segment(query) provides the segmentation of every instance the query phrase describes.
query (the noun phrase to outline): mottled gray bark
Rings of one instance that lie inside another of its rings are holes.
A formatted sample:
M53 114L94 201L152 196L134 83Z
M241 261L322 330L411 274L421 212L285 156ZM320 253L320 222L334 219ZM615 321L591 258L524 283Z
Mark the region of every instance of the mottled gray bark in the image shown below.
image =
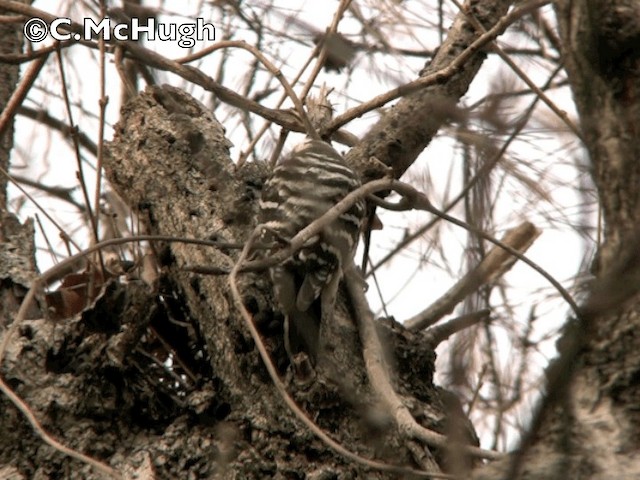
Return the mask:
M202 106L182 92L165 87L150 89L126 108L110 151L111 157L106 166L109 179L129 204L136 207L152 233L244 243L255 225L257 197L266 172L260 164L248 165L236 173L228 155L228 146L222 128ZM235 442L235 454L230 456L224 470L246 478L257 478L286 469L305 472L324 471L349 478L359 475L378 478L378 472L364 473L357 464L347 464L295 421L266 374L261 360L230 296L227 276L203 276L183 271L188 266L205 265L229 268L238 256L237 251L177 244L158 248L168 277L207 344L208 358L212 368L210 381L217 385L216 397L211 403L228 405L220 422L242 439ZM337 326L330 332L332 347L324 362L327 374L322 381L303 386L290 384L291 391L312 418L349 448L368 458L383 458L396 464L409 462L408 452L392 429L384 428L373 433L369 411L377 404L368 387L356 331L347 308L343 305L336 314ZM275 312L266 273L241 275L244 303L249 307L282 374L287 363L282 342L281 317ZM410 379L402 384L401 391L410 398L420 392L436 404L442 421L446 419L437 392L431 383L433 357L428 345L411 355L404 348L404 357L432 355L415 361L423 368L407 368ZM414 397L412 405L416 411L427 408L420 399ZM210 473L221 474L221 465L209 465ZM257 438L243 436L247 431L260 433ZM388 342L393 351L395 342L392 334ZM289 446L290 438L296 439L294 451ZM428 426L444 431L445 424ZM433 422L434 415L427 415L426 423Z
M633 0L596 0L588 2L561 0L555 6L563 46L564 62L580 118L582 134L592 167L592 177L597 187L604 223L604 238L593 266L594 279L580 319L571 323L559 344L561 357L549 370L551 391L536 425L536 433L524 444L526 455L517 457L520 468L509 468L508 464L496 465L475 478L569 479L640 478L640 462L637 455L640 444L640 413L637 407L640 396L640 335L640 255L640 172L638 132L640 125L640 4Z
M6 23L2 22L0 25L0 54L14 55L22 52L22 33L20 23ZM19 64L15 64L5 63L0 66L0 113L4 110L14 90L18 80L19 70ZM13 121L0 140L0 166L6 171L8 171L10 153L13 143ZM4 175L0 175L0 205L3 211L6 203L6 188L8 180ZM4 9L0 9L0 15L9 15Z

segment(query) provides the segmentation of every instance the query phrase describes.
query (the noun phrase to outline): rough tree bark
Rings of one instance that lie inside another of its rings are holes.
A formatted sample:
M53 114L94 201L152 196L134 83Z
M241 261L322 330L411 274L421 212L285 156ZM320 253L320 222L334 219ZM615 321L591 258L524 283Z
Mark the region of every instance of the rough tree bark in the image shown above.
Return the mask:
M219 241L243 243L255 225L256 197L267 172L258 164L248 165L235 174L222 128L200 104L175 88L150 88L130 105L123 113L106 167L109 178L130 205L137 205L141 216L147 219L150 232L193 238L214 238ZM211 371L204 383L216 385L207 406L216 424L224 423L226 435L234 439L226 469L246 478L258 478L297 471L308 475L376 478L386 476L372 470L366 473L357 465L345 463L311 434L295 422L267 375L250 337L230 297L226 276L204 277L184 272L187 266L206 265L229 268L237 257L237 252L170 243L159 254L168 279L206 342ZM334 351L336 357L324 381L301 386L290 382L290 389L316 422L351 449L366 457L411 464L411 455L392 429L375 422L376 402L368 387L362 357L346 358L342 351ZM445 432L447 419L441 395L431 384L434 354L428 345L419 346L418 339L387 323L390 348L401 355L399 386L417 415L430 427ZM287 362L282 343L281 322L274 310L265 274L243 275L244 304L248 305L278 364L284 368ZM344 345L350 341L349 351L357 352L358 336L347 308L343 303L336 316L342 326L335 344ZM184 452L192 458L201 456L210 473L222 472L222 464L204 450Z
M598 190L604 226L604 237L592 269L595 276L589 294L583 305L581 318L571 322L559 344L561 357L549 370L550 395L535 425L535 431L523 445L524 454L509 465L497 465L475 478L565 479L640 478L640 413L637 407L640 400L640 299L638 288L640 277L640 229L640 144L637 139L640 122L640 4L632 0L599 0L587 2L560 0L555 6L563 46L564 62L580 118L583 139L591 161L591 173Z
M11 322L36 272L33 222L29 220L22 224L7 208L7 192L8 178L0 174L0 328L4 331ZM20 25L16 23L1 22L0 27L0 53L10 55L17 55L21 53L23 40ZM4 111L17 85L20 69L18 64L2 64L0 68L0 112ZM5 171L9 170L10 153L13 146L14 125L12 120L0 138L0 167ZM7 404L7 400L3 398L0 402L1 419L0 429L16 421L18 412ZM9 478L16 470L4 458L0 463L0 478ZM19 420L20 430L26 426L23 420ZM0 15L11 15L3 9L0 9Z

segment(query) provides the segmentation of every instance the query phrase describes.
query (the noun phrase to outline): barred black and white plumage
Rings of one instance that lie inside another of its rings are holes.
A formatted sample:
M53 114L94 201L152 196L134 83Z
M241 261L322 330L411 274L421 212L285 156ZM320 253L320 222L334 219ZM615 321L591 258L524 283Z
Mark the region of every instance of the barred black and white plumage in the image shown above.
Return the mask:
M318 337L319 322L332 317L343 265L355 254L360 229L365 213L365 205L363 199L307 242L304 247L283 263L272 268L271 273L276 298L285 317L285 325L290 331L285 333L285 341L293 344L291 348L296 351L303 349L315 357ZM263 188L259 220L263 227L268 241L277 242L282 239L291 239L301 230L325 213L348 194L360 186L358 175L347 166L340 154L327 143L317 140L307 139L277 166ZM321 318L309 311L316 299L320 299Z

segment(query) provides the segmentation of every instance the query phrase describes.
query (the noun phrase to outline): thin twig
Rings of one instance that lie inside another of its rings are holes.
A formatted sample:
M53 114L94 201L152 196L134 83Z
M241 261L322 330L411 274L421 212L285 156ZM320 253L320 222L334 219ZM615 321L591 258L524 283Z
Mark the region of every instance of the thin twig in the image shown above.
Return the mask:
M102 176L102 167L104 155L104 136L106 107L109 99L106 93L106 47L104 37L100 36L98 41L99 45L99 71L100 87L99 109L97 154L96 171L96 182L95 186L94 203L95 211L93 216L89 205L87 205L89 217L95 219L96 242L98 241L100 214L100 203ZM107 17L105 1L100 0L100 9L102 18ZM104 262L100 256L102 266L104 271ZM74 135L77 135L77 130Z
M498 54L503 61L530 87L536 94L569 128L578 138L582 139L582 134L578 127L570 120L566 112L557 107L553 101L531 80L521 68L517 66L505 52L496 43L490 44L491 50ZM477 31L483 36L488 32L477 19L457 0L449 0L462 12ZM542 2L533 0L517 8L523 12L521 16L549 3L551 0Z
M77 187L67 187L48 185L42 183L20 175L12 174L11 173L10 180L40 191L72 205L81 212L86 212L85 206L77 202L73 197L72 193Z
M280 134L277 142L273 150L269 161L269 165L273 168L275 167L283 149L286 141L287 136L289 132L283 129ZM239 163L238 167L242 166Z
M99 243L99 237L97 221L93 214L83 171L79 142L77 136L77 131L74 119L68 92L68 88L62 56L61 52L57 50L56 54L62 85L62 93L70 127L70 133L73 141L74 151L78 168L77 175L85 203L88 216L91 226L91 231L93 235L93 242ZM104 273L105 269L102 253L99 249L97 252L100 265L100 271Z
M4 176L14 185L15 185L26 198L33 203L37 210L39 210L54 226L59 232L61 236L64 240L69 241L79 252L82 248L68 235L64 229L50 214L47 210L42 207L38 201L23 188L21 184L8 173L5 169L0 166L0 173Z
M246 42L241 40L225 40L210 46L195 54L183 57L175 60L178 63L182 64L187 63L204 54L208 54L222 48L241 48L251 53L257 59L276 77L283 87L296 108L296 111L306 128L308 135L315 139L320 139L319 135L312 124L307 115L302 102L280 70L273 65L258 49Z
M35 214L35 219L41 234L42 235L47 246L51 257L52 263L56 263L58 259L54 249L49 239L49 237L43 225L37 212Z
M46 110L42 110L36 109L22 105L18 108L17 113L22 116L32 119L58 131L65 138L71 135L71 130L68 124L61 120L53 116ZM84 133L77 129L76 134L81 146L82 146L93 155L97 155L97 146L86 133Z
M317 77L320 72L328 54L327 43L323 41L318 55L314 67L303 88L301 94L301 99L306 99L309 92L315 83ZM341 0L341 1L334 15L331 25L327 30L324 39L329 38L329 35L334 34L337 32L338 25L348 7L352 0Z
M119 75L122 86L128 98L132 98L137 94L136 89L129 76L125 68L124 61L124 49L120 46L116 46L114 53L114 61L116 69Z
M47 56L51 53L58 50L70 47L79 43L74 40L64 40L66 41L55 42L50 45L34 50L29 51L25 53L7 54L0 54L0 63L16 64L20 64L32 61L43 56ZM23 18L22 22L28 18L25 17L21 17L17 16L11 18Z

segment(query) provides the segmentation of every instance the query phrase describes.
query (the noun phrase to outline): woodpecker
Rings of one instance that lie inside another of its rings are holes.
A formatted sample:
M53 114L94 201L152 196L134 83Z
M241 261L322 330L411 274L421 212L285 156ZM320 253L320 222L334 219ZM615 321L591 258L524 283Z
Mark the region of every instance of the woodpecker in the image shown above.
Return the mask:
M270 273L276 299L285 318L285 347L290 357L303 350L315 360L317 355L320 321L331 321L339 284L345 263L354 256L362 223L365 215L365 200L359 200L350 209L324 228L298 251L282 263L271 268ZM261 198L259 220L263 227L263 241L277 249L277 244L292 238L301 230L320 217L352 191L360 186L358 175L347 165L341 155L326 142L307 138L275 167L271 176L264 185Z

